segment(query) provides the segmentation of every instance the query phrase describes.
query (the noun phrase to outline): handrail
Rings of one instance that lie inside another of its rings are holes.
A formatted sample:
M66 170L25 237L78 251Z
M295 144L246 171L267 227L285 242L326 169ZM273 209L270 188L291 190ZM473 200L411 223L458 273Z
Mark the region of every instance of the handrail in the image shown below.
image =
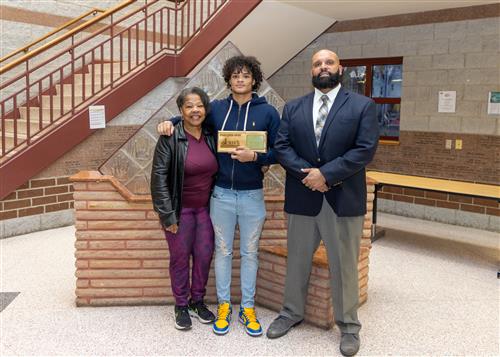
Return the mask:
M41 37L33 41L27 45L12 52L4 57L0 58L0 63L5 61L21 52L28 52L30 48L55 34L81 20L91 14L95 15L98 11L102 13L106 11L98 8L93 8L87 12L63 24ZM90 21L92 20L87 20Z
M188 1L174 7L166 6L157 7L161 0L147 0L144 5L134 6L133 10L124 15L114 13L138 0L128 0L86 22L16 60L21 63L14 69L20 69L9 79L0 84L0 89L4 95L0 101L0 160L9 154L8 161L14 159L13 151L22 146L27 148L39 140L54 127L53 124L66 117L73 116L85 109L82 103L88 103L119 83L142 66L146 67L150 61L155 61L163 54L177 55L229 0L215 0L210 7L212 0L203 0L201 4L206 1L208 13L204 13L202 5L197 12L195 0L192 12ZM77 40L75 36L81 34L81 30L90 26L108 16L107 21L94 30L90 35ZM69 38L72 42L63 48L51 47ZM6 72L16 66L14 62L1 69ZM105 67L112 69L105 75ZM110 32L109 36L99 37L103 34ZM118 72L113 69L116 61ZM41 53L50 56L37 57ZM151 13L148 9L154 9Z
M138 0L125 0L120 4L115 7L110 9L99 15L93 19L88 21L83 24L78 26L61 36L38 48L14 61L0 68L0 74L2 74L22 63L28 60L42 52L58 44L84 29L117 12L133 3Z

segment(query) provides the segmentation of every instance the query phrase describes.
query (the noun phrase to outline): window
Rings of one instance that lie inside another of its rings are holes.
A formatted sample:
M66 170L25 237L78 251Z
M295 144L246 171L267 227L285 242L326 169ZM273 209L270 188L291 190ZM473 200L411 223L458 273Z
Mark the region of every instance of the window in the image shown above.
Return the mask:
M395 142L399 141L400 112L402 79L402 57L392 57L390 58L358 59L350 60L341 60L341 63L344 68L342 84L348 90L370 97L375 101L377 108L377 114L380 130L380 140Z

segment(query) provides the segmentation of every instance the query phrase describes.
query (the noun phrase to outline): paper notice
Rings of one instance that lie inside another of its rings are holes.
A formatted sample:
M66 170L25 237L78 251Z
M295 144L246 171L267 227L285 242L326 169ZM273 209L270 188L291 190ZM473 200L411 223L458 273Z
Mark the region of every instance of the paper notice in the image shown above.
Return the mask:
M455 113L456 103L456 91L439 91L438 112L441 113Z
M90 129L99 129L104 128L106 127L105 112L105 106L103 105L98 105L94 106L89 106L89 125Z

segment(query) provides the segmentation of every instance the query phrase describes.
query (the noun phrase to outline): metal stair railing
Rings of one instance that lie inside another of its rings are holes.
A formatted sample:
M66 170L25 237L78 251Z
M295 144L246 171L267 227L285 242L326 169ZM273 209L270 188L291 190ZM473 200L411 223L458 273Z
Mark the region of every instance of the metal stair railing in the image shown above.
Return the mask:
M0 103L1 126L0 159L11 160L21 151L41 139L43 135L65 120L84 110L92 102L127 78L161 56L178 54L205 25L230 0L186 0L181 3L177 1L169 6L159 0L146 0L143 6L136 0L128 0L75 28L44 45L30 52L0 69L0 76L13 76L0 85L1 98ZM82 30L92 26L100 27L85 38L82 34ZM129 10L132 4L141 5L117 19L118 12L125 9ZM102 27L103 21L110 22ZM63 42L69 40L69 45Z

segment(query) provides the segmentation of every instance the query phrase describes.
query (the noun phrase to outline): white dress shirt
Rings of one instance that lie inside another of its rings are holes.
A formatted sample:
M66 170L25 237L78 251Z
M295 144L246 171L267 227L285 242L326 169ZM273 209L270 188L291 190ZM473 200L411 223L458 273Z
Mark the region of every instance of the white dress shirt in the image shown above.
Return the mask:
M316 128L317 119L318 117L320 108L323 103L323 102L321 98L325 93L329 98L328 105L328 112L329 112L337 95L339 91L341 86L339 82L339 85L330 91L326 93L321 92L321 91L316 88L315 87L315 92L313 102L313 126L315 130Z

